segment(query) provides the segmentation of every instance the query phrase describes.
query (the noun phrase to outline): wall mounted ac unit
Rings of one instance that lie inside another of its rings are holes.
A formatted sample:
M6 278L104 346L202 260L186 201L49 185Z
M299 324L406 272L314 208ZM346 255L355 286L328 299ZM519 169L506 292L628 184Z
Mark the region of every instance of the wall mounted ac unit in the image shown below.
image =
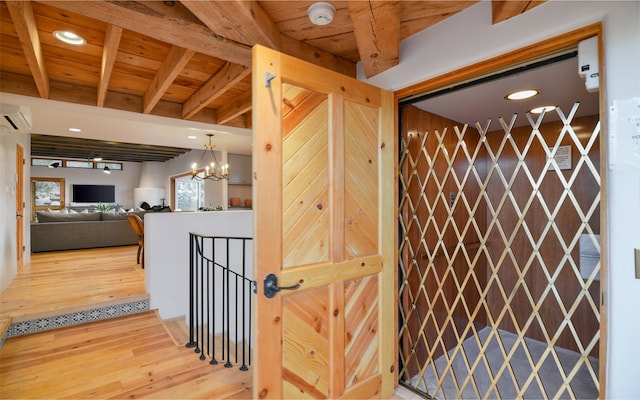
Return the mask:
M32 126L31 112L28 107L6 104L0 104L0 126L6 127L10 132L21 133L30 133Z
M578 47L578 74L585 79L585 87L588 92L597 92L599 89L599 74L598 51L598 40L597 35L579 42Z

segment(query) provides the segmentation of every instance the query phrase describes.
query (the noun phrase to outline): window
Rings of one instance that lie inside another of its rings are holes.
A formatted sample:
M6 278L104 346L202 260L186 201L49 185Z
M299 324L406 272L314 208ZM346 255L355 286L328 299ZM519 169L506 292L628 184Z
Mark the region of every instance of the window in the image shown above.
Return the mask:
M190 175L181 177L175 179L175 209L183 211L196 211L204 206L204 182L192 180Z
M111 171L123 171L123 162L101 162L90 160L73 160L58 158L31 158L31 166L43 166L55 168L74 168L95 169L104 170L106 166Z
M65 164L66 167L71 168L83 168L92 169L94 166L92 161L85 161L67 160Z
M111 171L122 170L122 163L108 162L96 162L96 168L99 169L104 170L105 167L108 167Z
M53 166L58 167L63 165L63 163L62 159L48 159L36 158L32 158L32 165L35 166L43 166L50 167L48 166L55 167Z
M61 210L65 208L65 182L64 178L31 178L32 192L32 220L35 220L35 212L41 210Z

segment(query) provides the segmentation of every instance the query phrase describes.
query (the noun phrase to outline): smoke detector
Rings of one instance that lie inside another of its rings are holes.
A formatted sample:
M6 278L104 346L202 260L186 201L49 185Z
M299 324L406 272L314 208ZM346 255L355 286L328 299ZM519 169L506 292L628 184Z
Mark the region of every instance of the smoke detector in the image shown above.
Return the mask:
M322 26L331 23L334 17L335 13L335 8L331 3L325 2L318 2L313 4L308 8L307 13L310 20L313 24Z

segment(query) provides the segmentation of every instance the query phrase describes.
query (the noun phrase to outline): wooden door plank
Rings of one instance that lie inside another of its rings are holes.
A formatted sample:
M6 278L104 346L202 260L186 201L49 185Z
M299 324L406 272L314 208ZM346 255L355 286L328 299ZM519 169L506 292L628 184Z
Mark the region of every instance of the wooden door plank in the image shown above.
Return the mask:
M381 306L381 312L379 320L380 341L381 345L380 354L383 375L391 373L394 378L382 378L381 394L385 398L390 397L397 382L398 361L398 338L396 329L384 329L390 326L397 326L398 316L397 306L398 302L398 250L397 246L398 230L398 209L397 205L398 193L398 155L396 149L398 123L396 119L398 114L397 103L392 92L383 92L381 100L381 110L395 110L391 112L381 112L379 129L380 163L379 187L380 205L379 211L380 226L385 228L378 231L379 239L379 246L383 258L382 263L388 267L383 269L378 280Z
M281 162L282 148L280 127L281 89L280 64L281 58L279 53L259 51L260 47L256 46L253 50L252 85L254 104L258 98L267 103L265 107L253 107L253 120L255 126L263 126L267 128L254 136L253 158L255 177L253 188L253 200L255 205L254 226L254 238L282 237L282 220L271 213L260 214L260 209L267 210L272 207L279 207L282 203L282 191L272 190L274 186L279 188L282 184ZM273 366L282 366L282 353L280 347L276 348L271 343L279 343L282 327L281 319L282 297L276 296L268 302L256 300L255 332L256 354L255 368L262 373L254 375L254 398L282 398L282 369ZM254 265L255 275L258 286L258 297L264 296L262 283L271 270L282 262L282 248L278 246L265 246L255 245L254 250Z
M381 161L392 162L393 158L382 157L382 150L394 153L393 135L393 95L371 86L258 46L254 50L254 59L259 61L254 67L254 98L268 99L254 106L258 134L254 153L257 169L269 172L254 195L257 200L256 214L257 248L254 255L258 269L258 282L268 273L276 274L279 286L292 286L294 290L277 291L272 299L258 295L257 305L258 341L260 360L255 387L257 398L337 397L352 394L377 397L390 396L393 391L395 372L393 352L383 352L382 331L387 331L385 338L390 339L394 334L393 326L394 304L386 301L393 297L395 243L393 236L381 235L383 220L393 227L382 215L394 215L394 166L388 165L391 175L382 173ZM384 193L381 175L392 182L383 184L391 191ZM383 276L391 280L391 285L379 284ZM357 228L348 236L349 225L356 223ZM260 369L269 361L271 368L268 372ZM365 387L361 386L362 381L371 383ZM386 108L381 110L383 96ZM384 297L380 290L390 291Z

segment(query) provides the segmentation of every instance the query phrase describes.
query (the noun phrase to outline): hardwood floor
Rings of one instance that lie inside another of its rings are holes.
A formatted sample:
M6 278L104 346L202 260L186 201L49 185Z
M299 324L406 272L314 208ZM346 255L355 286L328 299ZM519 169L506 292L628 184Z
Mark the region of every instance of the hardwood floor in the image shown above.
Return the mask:
M252 370L239 372L238 367L226 368L221 364L215 366L200 360L192 350L184 347L188 332L182 320L163 323L153 310L132 315L8 338L0 352L0 399L32 398L45 399L70 398L161 398L165 399L216 398L252 399ZM130 297L144 296L144 271L135 263L137 246L34 254L31 263L20 271L18 276L2 295L2 316L28 319L33 315L50 314Z
M101 304L120 299L147 296L144 283L144 271L136 262L137 245L96 249L34 253L29 264L24 266L10 285L0 296L0 318L11 316L14 322L23 319L27 316L56 314L64 310L72 310L94 304Z
M225 369L222 363L214 366L200 359L184 345L188 340L188 329L182 320L162 321L152 310L143 313L8 338L0 351L0 399L54 399L67 398L80 399L133 398L178 399L206 398L211 399L252 399L253 370L239 371L237 366ZM24 267L16 278L1 296L0 320L27 319L34 315L44 315L92 306L97 303L117 301L123 298L146 296L144 288L144 271L135 263L137 246L33 254L30 264ZM416 395L399 386L393 399L420 399Z
M74 398L78 399L99 398L152 398L175 399L198 398L251 398L252 373L240 371L236 368L226 368L221 364L215 366L200 360L190 349L176 345L154 311L82 325L54 330L8 339L0 354L0 374L1 380L0 399L25 398Z

